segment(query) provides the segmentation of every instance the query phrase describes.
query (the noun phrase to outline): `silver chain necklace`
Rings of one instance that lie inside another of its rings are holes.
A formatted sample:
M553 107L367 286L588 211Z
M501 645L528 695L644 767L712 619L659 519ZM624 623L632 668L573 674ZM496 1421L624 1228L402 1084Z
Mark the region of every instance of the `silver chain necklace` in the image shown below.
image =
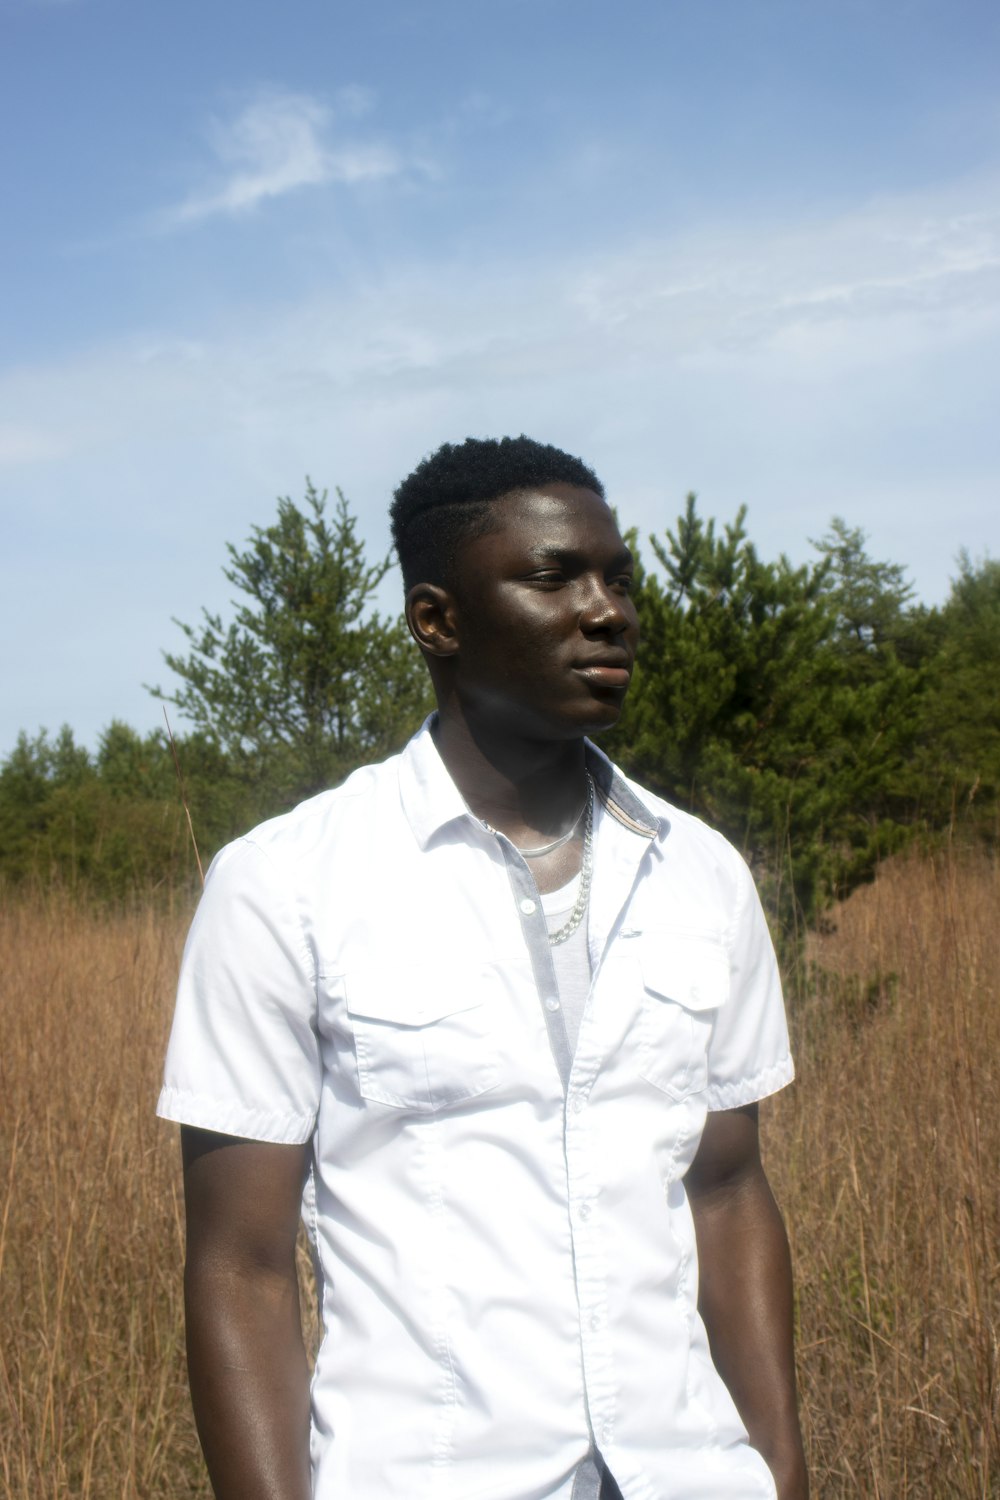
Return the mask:
M518 852L526 859L537 858L549 853L565 845L574 835L590 803L591 789L589 773L588 774L588 786L584 802L573 822L564 834L549 843L529 849L519 848Z
M522 857L528 859L540 857L565 845L573 836L590 803L592 792L592 782L589 772L586 772L587 782L587 790L584 801L578 813L565 833L548 843L528 849L514 846ZM482 826L495 837L499 831L485 819L481 819Z
M592 850L593 802L593 783L588 773L588 796L584 811L585 817L583 849L579 888L574 906L565 924L555 932L549 933L548 939L550 946L556 946L566 941L580 926L588 905L593 865Z
M593 863L592 852L592 839L594 796L594 786L592 776L587 772L587 792L583 808L568 831L550 843L530 849L517 849L523 858L539 857L566 844L576 831L582 816L584 820L584 830L582 860L578 893L570 916L562 927L548 935L549 946L555 946L567 941L579 927L587 909L591 884ZM481 818L482 826L490 833L497 837L499 831L486 820Z

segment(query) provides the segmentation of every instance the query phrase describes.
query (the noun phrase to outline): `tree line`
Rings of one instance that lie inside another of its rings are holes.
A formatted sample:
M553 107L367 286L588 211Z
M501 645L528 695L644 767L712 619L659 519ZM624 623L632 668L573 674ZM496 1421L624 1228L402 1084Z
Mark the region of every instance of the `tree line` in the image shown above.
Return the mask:
M748 536L745 510L723 526L702 517L692 494L672 527L643 541L632 533L642 646L625 713L603 746L632 775L725 832L749 859L780 932L791 939L905 842L959 827L971 837L996 839L1000 782L1000 704L995 681L1000 652L1000 562L960 556L948 599L933 609L916 602L902 566L869 557L864 532L835 517L806 565L762 558ZM428 678L401 616L383 618L371 606L392 559L369 562L348 503L308 485L302 505L281 498L273 525L254 528L242 550L230 544L225 576L236 592L231 619L205 610L196 626L179 622L185 650L163 654L177 681L172 689L150 688L173 711L176 739L165 730L142 735L120 721L107 726L93 754L76 743L71 729L22 736L0 767L0 881L49 881L107 898L156 887L173 893L198 881L190 828L204 862L227 839L399 748L431 707Z

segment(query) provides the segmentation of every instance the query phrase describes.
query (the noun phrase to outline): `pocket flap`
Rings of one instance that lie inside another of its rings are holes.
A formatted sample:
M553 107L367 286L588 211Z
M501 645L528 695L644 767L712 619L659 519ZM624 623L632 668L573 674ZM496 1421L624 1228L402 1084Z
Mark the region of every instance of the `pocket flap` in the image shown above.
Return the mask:
M464 968L460 975L417 967L373 966L353 971L345 977L345 994L347 1010L352 1017L384 1022L399 1026L419 1027L482 1006L484 999L484 987L488 971L473 972Z
M717 1008L724 1004L729 994L730 978L728 958L720 944L709 938L698 938L666 932L642 934L637 945L644 986L653 994L674 1002L691 1011L700 1011Z

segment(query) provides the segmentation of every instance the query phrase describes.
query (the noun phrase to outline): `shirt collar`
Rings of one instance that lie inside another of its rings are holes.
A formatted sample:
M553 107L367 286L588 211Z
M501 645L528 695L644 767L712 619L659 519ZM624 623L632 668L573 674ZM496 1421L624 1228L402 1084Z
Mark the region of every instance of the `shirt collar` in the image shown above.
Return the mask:
M437 832L455 820L474 817L451 777L440 756L431 731L438 715L432 712L402 752L399 774L400 794L404 813L420 846L425 848Z
M669 821L653 812L637 794L605 754L594 744L587 739L585 746L587 767L593 778L598 797L609 813L630 830L647 838L652 838L669 831Z
M437 715L432 713L405 747L401 757L399 775L400 794L404 813L419 845L425 849L436 833L454 821L468 818L479 824L452 779L439 753L431 731ZM650 839L669 829L669 823L649 809L601 750L589 741L585 741L587 767L593 777L598 796L606 810L632 832Z

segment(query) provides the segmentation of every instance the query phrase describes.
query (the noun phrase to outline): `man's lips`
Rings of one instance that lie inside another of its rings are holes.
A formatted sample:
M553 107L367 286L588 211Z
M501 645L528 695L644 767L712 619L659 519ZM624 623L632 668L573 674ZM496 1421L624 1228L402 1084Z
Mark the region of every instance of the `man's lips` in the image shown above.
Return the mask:
M577 663L575 670L595 685L611 688L625 688L629 685L631 674L631 662L627 656L617 657Z

